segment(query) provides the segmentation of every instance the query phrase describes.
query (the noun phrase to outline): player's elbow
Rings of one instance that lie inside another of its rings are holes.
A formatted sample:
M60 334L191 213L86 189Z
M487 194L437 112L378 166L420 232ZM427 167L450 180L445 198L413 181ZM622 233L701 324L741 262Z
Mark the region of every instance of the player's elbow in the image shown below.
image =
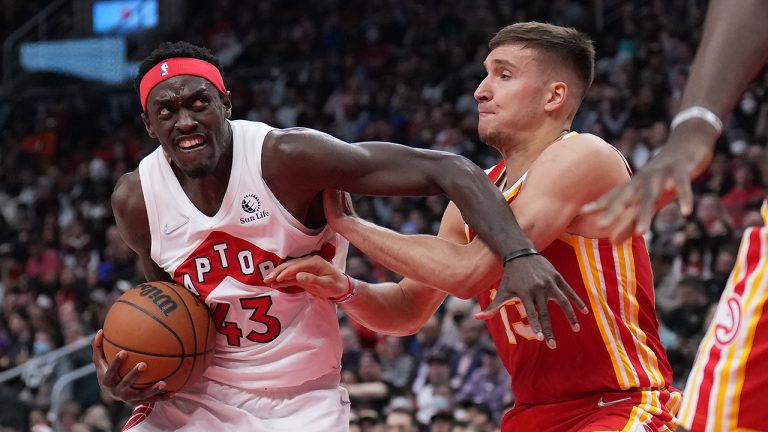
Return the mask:
M373 330L377 333L390 336L401 337L410 336L416 334L421 328L426 320L418 322L408 320L401 317L397 320L399 321L395 326L391 322L378 326L370 326L371 330Z

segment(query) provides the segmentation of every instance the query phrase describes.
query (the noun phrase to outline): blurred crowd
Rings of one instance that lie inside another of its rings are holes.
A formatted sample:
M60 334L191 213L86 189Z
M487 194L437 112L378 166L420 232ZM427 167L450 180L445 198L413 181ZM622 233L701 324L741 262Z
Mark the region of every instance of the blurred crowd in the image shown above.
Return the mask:
M261 0L208 2L187 0L185 26L154 31L151 40L185 40L207 46L220 57L235 104L233 117L266 122L277 127L310 126L349 141L383 140L462 154L484 168L496 164L496 155L477 140L474 90L484 75L482 64L491 34L508 23L532 19L581 28L594 38L598 54L595 82L574 122L574 130L595 133L618 147L635 169L643 165L665 141L699 36L706 2L693 0L603 1L601 9L582 1L371 0L366 2ZM0 373L98 331L113 299L142 279L133 254L116 233L109 200L115 181L155 147L139 120L140 105L129 83L111 88L84 83L0 100ZM372 333L340 314L344 352L342 381L352 395L353 431L415 431L488 432L497 430L500 416L514 401L509 377L499 361L482 323L471 318L477 303L451 298L416 336L394 337ZM696 210L684 219L673 205L660 212L647 236L654 271L661 336L673 366L676 386L683 387L699 341L736 258L739 236L746 226L762 224L759 208L768 178L766 139L768 132L768 73L755 81L728 122L711 167L695 184ZM93 375L75 382L67 400L51 413L51 388L57 377L90 362L90 350L85 350L0 385L0 431L50 431L55 421L64 432L116 430L131 410L121 404L101 400ZM357 197L356 206L359 215L405 233L435 233L446 202L444 198L400 199ZM349 275L371 282L398 277L352 249L348 262ZM140 45L132 53L137 62L153 48Z

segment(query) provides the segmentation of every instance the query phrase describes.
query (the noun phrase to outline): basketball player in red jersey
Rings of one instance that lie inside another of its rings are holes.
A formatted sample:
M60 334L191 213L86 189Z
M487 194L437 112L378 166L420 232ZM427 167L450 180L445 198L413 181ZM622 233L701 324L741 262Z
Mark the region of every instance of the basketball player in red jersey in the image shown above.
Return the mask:
M511 378L517 405L503 417L502 431L659 431L676 428L675 413L682 395L670 386L671 370L658 336L650 262L642 237L636 236L616 245L607 240L609 229L597 227L595 218L579 216L580 207L629 179L628 167L619 152L596 136L569 132L570 124L592 79L594 53L591 41L577 30L539 23L518 23L502 29L490 42L491 51L484 64L488 74L474 93L478 102L480 138L498 150L504 159L487 173L505 195L524 231L582 298L588 299L590 316L581 319L580 331L547 346L536 338L520 300L507 303L486 324ZM459 210L451 203L444 215L438 237L400 235L342 212L327 215L332 226L362 251L407 278L399 283L368 285L358 280L359 289L376 292L380 298L402 298L402 312L385 323L363 322L378 331L414 330L437 309L447 293L465 298L476 297L484 309L503 292L498 285L502 264L467 227ZM346 277L318 259L304 258L282 264L267 278L277 286L296 283L322 297L332 297L345 290ZM569 324L561 313L550 314L542 307L539 318L561 334ZM326 212L339 207L333 194L327 193Z
M768 4L763 0L711 0L702 37L681 102L681 110L672 121L672 131L667 142L656 157L639 170L631 182L608 194L585 208L586 214L604 214L603 225L611 227L612 239L621 241L634 233L642 233L648 229L655 211L668 203L677 191L681 211L685 214L692 212L693 202L690 180L706 169L712 157L715 143L722 129L722 119L731 111L752 80L768 61L768 32L764 31L768 18ZM680 412L681 425L692 431L768 431L768 418L764 406L768 398L768 283L766 279L768 226L748 228L744 233L737 261L723 293L715 316L702 341L692 370L688 379ZM762 211L764 222L768 224L768 205L764 201Z
M213 362L202 379L169 398L162 396L163 382L139 391L130 387L148 366L141 362L122 379L116 372L126 353L121 352L109 366L103 352L101 332L94 340L94 360L100 385L109 396L140 405L124 429L138 432L179 430L334 431L348 430L349 401L345 391L339 387L341 346L336 315L337 304L349 304L355 290L333 299L319 299L295 287L275 290L264 284L265 276L286 258L315 254L343 269L348 244L325 225L320 191L327 188L339 188L359 193L412 195L445 193L459 204L470 222L500 255L531 246L499 193L480 170L462 157L387 143L348 144L316 131L303 128L276 130L260 122L229 121L232 104L216 59L206 50L184 43L162 45L140 64L137 82L146 130L161 145L141 161L137 170L121 177L111 198L118 229L126 243L137 253L148 280L174 280L200 297L210 307L218 332ZM534 256L505 266L506 282L526 299L533 293L561 301L575 321L567 295L579 300L546 260ZM362 321L382 313L392 317L398 310L367 301L361 292L346 312Z

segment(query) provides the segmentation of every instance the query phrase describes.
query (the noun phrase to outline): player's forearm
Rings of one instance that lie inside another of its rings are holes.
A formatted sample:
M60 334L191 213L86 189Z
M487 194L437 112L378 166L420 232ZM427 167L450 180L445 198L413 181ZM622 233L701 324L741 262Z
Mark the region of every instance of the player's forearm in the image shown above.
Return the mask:
M438 180L442 189L460 211L465 222L477 232L478 236L501 258L510 252L524 248L533 247L533 244L520 227L508 205L499 191L480 168L464 158L456 158L442 165Z
M467 245L462 245L437 237L426 235L404 235L379 226L359 218L346 218L335 229L365 254L389 269L420 283L436 288L444 292L463 298L470 298L477 294L472 288L481 284L474 277L482 273L476 269L476 261L483 258L493 260L492 254L485 249L485 253L472 251Z
M711 0L701 43L698 49L682 100L682 108L698 105L708 108L722 119L732 110L749 83L765 64L768 57L768 33L765 28L768 17L768 0Z
M410 299L399 284L392 282L369 284L363 281L357 281L358 289L356 296L350 301L342 305L343 310L353 319L368 328L379 333L401 336L415 334L432 314L433 310Z

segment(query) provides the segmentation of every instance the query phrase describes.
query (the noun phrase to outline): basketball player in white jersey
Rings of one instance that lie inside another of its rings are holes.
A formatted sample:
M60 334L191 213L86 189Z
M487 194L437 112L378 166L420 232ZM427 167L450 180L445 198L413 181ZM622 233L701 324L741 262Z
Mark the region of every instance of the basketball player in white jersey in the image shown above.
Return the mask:
M101 332L94 340L94 361L102 390L110 396L131 403L142 403L124 428L133 431L211 430L284 431L340 431L348 429L349 398L339 385L341 350L336 314L337 304L343 304L346 312L359 321L391 320L399 311L378 300L373 292L362 292L350 304L346 303L357 293L353 283L344 295L322 300L294 287L271 289L263 280L275 266L290 258L316 254L343 269L348 244L324 224L321 191L330 188L370 194L423 195L445 193L461 208L463 216L501 257L531 247L499 193L479 169L461 157L385 143L348 144L310 129L277 130L258 122L230 121L231 101L216 59L206 50L184 43L161 45L140 66L137 81L146 129L161 145L141 161L139 169L120 178L111 200L118 228L125 242L138 254L147 280L174 280L200 297L210 307L218 333L213 363L202 379L172 396L162 394L164 382L140 391L130 387L148 366L141 363L122 379L116 373L126 353L120 353L110 366L104 356ZM583 305L547 260L534 256L511 261L505 268L505 281L523 299L542 292L559 302L575 323L576 317L566 296Z

